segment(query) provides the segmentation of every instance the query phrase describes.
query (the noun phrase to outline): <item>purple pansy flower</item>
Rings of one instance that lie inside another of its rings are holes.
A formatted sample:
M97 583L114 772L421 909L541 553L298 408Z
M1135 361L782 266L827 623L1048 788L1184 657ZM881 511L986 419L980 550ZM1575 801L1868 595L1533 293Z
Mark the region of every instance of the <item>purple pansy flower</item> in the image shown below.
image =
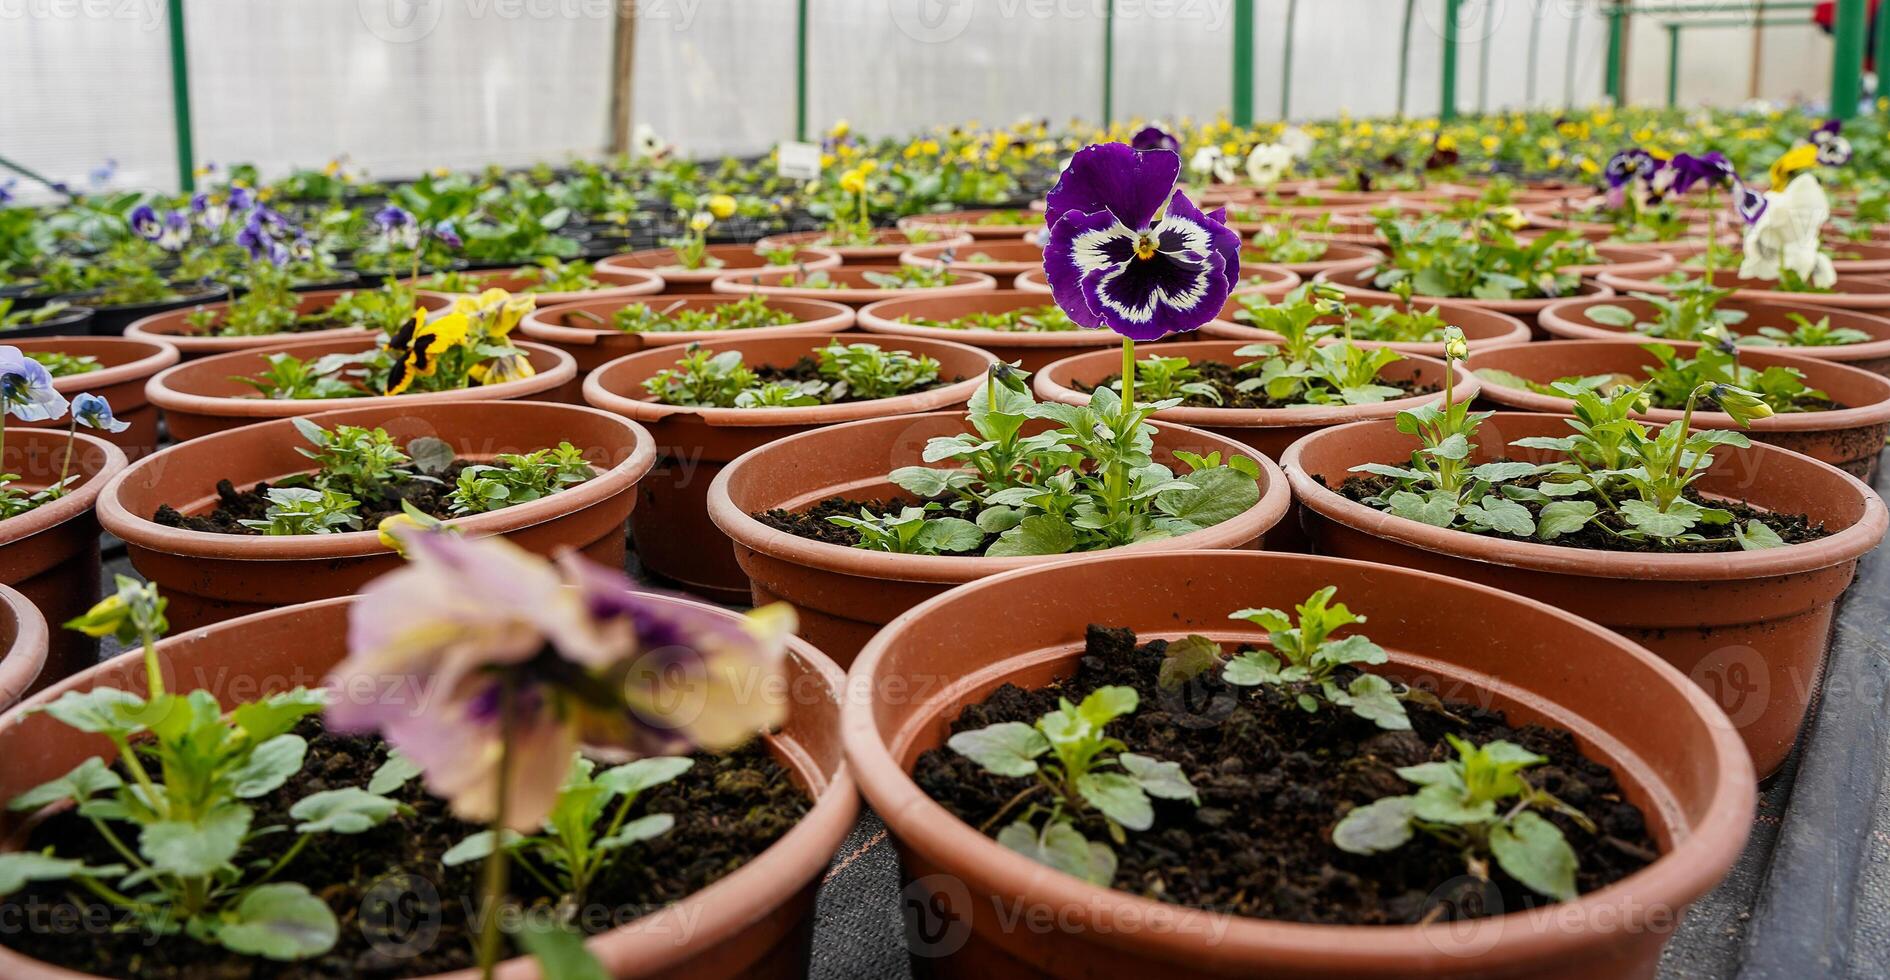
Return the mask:
M14 197L13 190L17 183L17 178L10 178L0 182L0 204L5 204L11 202Z
M77 423L95 429L116 433L125 431L130 428L130 423L116 419L107 398L88 392L79 395L71 401L71 410Z
M1180 171L1180 155L1168 150L1139 151L1119 142L1091 145L1078 152L1046 199L1045 272L1057 304L1080 326L1093 329L1107 328L1133 340L1152 340L1197 328L1217 316L1238 278L1240 237L1224 224L1225 209L1204 215L1175 185Z
M1649 152L1639 147L1617 152L1609 161L1604 172L1609 187L1618 189L1637 179L1650 179L1661 167L1661 162Z
M1137 132L1132 138L1130 144L1135 150L1167 150L1180 155L1181 145L1177 138L1158 126L1150 125Z
M162 232L162 223L155 209L150 204L140 204L131 211L127 219L128 225L134 233L145 240L155 242Z
M1726 157L1718 151L1712 151L1700 156L1681 153L1673 158L1670 165L1675 174L1672 187L1675 194L1685 195L1692 187L1703 183L1711 188L1735 185L1738 181L1738 174Z
M1769 200L1765 194L1742 183L1735 185L1733 205L1735 211L1747 225L1756 224L1766 211L1769 205Z
M1812 133L1810 139L1817 149L1817 159L1820 164L1826 166L1842 166L1850 161L1852 154L1852 147L1848 140L1841 135L1842 122L1838 120L1831 120Z
M55 390L49 370L38 361L27 357L16 346L0 346L0 403L4 412L27 422L53 420L64 415L68 406L67 400Z
M413 249L418 245L421 232L419 224L411 213L395 205L389 205L376 212L373 219L390 248Z

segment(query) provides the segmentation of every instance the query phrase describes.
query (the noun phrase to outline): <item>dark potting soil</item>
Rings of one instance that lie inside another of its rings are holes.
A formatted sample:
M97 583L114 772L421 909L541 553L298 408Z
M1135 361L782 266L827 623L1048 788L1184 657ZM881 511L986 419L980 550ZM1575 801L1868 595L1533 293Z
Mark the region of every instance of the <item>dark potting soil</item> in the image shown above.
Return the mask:
M857 547L861 537L856 530L829 522L828 518L835 516L859 517L863 509L876 516L896 512L904 507L914 505L910 500L859 500L843 497L831 497L800 511L777 509L751 515L766 526L803 538L844 547ZM956 554L971 556L981 555L1000 535L988 534L976 549Z
M1183 395L1183 407L1198 408L1273 409L1308 407L1308 402L1276 400L1268 396L1264 390L1240 391L1237 387L1240 382L1258 375L1239 371L1236 366L1216 361L1193 361L1190 366L1200 372L1200 381L1210 384L1221 396L1220 402L1195 394ZM1432 394L1442 391L1439 386L1422 383L1412 379L1394 379L1380 378L1377 383L1398 389L1404 393L1397 397L1411 397ZM1102 378L1101 386L1113 386L1120 383L1120 372ZM1078 384L1071 387L1086 394L1095 387Z
M1729 526L1696 525L1693 531L1708 537L1706 541L1692 542L1623 538L1614 533L1630 527L1624 519L1596 496L1577 495L1563 499L1588 500L1597 504L1597 516L1579 531L1546 541L1495 532L1480 532L1495 537L1587 550L1647 553L1721 553L1740 550ZM1699 505L1727 510L1741 526L1755 518L1772 529L1788 545L1818 540L1834 533L1802 514L1781 514L1757 508L1745 502L1705 498L1689 488L1685 496ZM1369 474L1349 475L1335 492L1358 503L1396 489L1393 478ZM1526 487L1541 483L1540 478L1532 477L1507 482ZM1519 501L1536 516L1546 504ZM1329 487L1321 476L1313 479Z
M1308 714L1292 698L1311 686L1241 688L1225 684L1214 667L1170 692L1157 684L1166 641L1138 645L1133 632L1092 626L1075 674L1036 691L1006 685L964 710L951 726L954 733L1002 722L1032 723L1065 698L1075 702L1102 685L1127 685L1139 691L1140 707L1108 728L1131 751L1180 764L1199 794L1201 804L1157 799L1155 824L1115 848L1119 863L1112 888L1150 899L1256 918L1327 924L1387 925L1481 917L1554 903L1513 881L1492 862L1489 882L1470 877L1461 852L1421 832L1395 851L1365 857L1341 851L1330 842L1331 829L1354 807L1417 790L1394 772L1397 767L1456 758L1443 736L1448 732L1478 743L1506 739L1551 760L1524 771L1526 779L1588 815L1598 830L1592 836L1562 814L1543 814L1559 827L1578 856L1577 887L1583 894L1618 880L1651 862L1659 854L1638 808L1627 802L1609 768L1582 755L1570 733L1533 726L1511 727L1501 712L1457 702L1405 703L1414 730L1391 733L1330 705ZM997 776L942 746L920 756L913 777L923 790L963 821L993 836L1018 810L987 826L1032 780ZM1091 841L1108 841L1106 826L1092 810L1079 827Z
M265 520L269 504L266 494L273 486L294 485L259 482L249 491L237 491L231 481L224 479L215 484L219 502L216 508L204 514L186 515L168 504L161 505L151 519L161 525L202 532L242 535L259 535L263 533L241 524L242 519ZM479 463L475 461L455 460L438 478L441 482L411 480L383 488L383 492L373 499L361 500L354 513L362 519L361 529L372 530L386 517L404 512L401 503L403 499L429 515L442 520L458 516L452 513L450 499L461 470Z
M339 939L332 951L311 959L286 963L248 958L180 936L152 937L140 931L62 929L46 908L95 908L98 901L81 888L60 882L36 883L0 903L0 912L30 927L0 931L0 943L43 962L100 976L162 980L221 980L387 978L422 976L475 966L480 861L449 868L439 864L440 854L479 828L457 820L414 779L392 795L415 810L358 835L317 835L274 880L299 882L326 901L339 920ZM693 767L676 780L645 792L631 814L670 813L677 821L668 834L630 847L598 877L587 898L595 914L576 923L595 934L687 897L743 866L793 827L809 809L808 798L758 741L725 756L698 754ZM298 799L322 790L365 785L388 754L379 737L327 734L313 717L296 729L310 742L304 768L278 791L249 803L256 809L254 827L295 824L287 811ZM35 828L29 845L99 865L120 860L86 820L64 813ZM537 906L557 900L515 864L510 875L515 900ZM240 861L273 856L294 839L287 833L267 837Z

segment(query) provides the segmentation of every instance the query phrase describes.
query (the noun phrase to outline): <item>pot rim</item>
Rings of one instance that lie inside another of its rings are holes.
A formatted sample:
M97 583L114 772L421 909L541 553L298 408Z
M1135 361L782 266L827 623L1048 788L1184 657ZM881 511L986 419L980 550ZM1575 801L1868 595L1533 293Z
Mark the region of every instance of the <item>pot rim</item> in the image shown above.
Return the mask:
M1158 902L1088 883L1012 852L957 818L921 790L895 758L876 725L870 699L877 668L907 623L948 607L966 590L1009 589L1024 595L1029 584L1080 563L1130 562L1130 556L1112 552L1073 558L1059 565L1014 570L929 599L895 618L864 647L849 671L849 692L842 716L843 743L862 794L895 835L910 837L918 827L933 851L967 855L953 871L970 869L984 876L979 886L999 895L1028 897L1057 908L1122 910L1147 923L1207 914L1226 926L1222 941L1211 945L1174 933L1142 931L1125 943L1116 930L1094 930L1098 942L1111 946L1153 947L1177 956L1206 954L1219 963L1247 963L1260 956L1285 954L1317 958L1331 969L1408 968L1450 955L1434 926L1333 926L1235 916ZM1612 884L1546 909L1645 905L1649 888L1687 904L1709 891L1723 876L1733 854L1716 861L1711 841L1727 835L1745 838L1757 783L1747 751L1716 705L1676 669L1604 628L1537 600L1435 573L1331 557L1262 552L1195 551L1174 553L1200 559L1258 564L1319 563L1371 569L1380 574L1449 581L1487 601L1514 603L1572 622L1601 642L1619 646L1673 686L1707 720L1720 775L1703 819L1652 864ZM1594 935L1591 930L1545 930L1536 933L1544 959L1580 948ZM1478 922L1524 921L1532 912L1520 911ZM973 678L963 676L951 685L960 688Z
M635 271L653 272L663 278L666 284L692 285L709 282L730 270L721 267L696 269L671 268L662 264L646 264L643 260L656 262L665 256L674 257L676 250L669 245L617 253L597 260L593 268L608 272ZM842 264L840 255L827 248L801 246L796 255L813 253L811 258L795 264L811 269L828 269ZM706 254L713 256L743 254L759 256L752 244L725 243L706 246ZM743 268L765 268L764 265Z
M531 296L548 306L589 299L629 297L659 293L666 287L663 278L655 272L645 269L625 268L597 269L593 265L593 277L608 284L596 288L574 291L518 292L514 295ZM470 271L466 274L481 280L482 288L494 288L487 284L496 279L516 278L536 266L527 265ZM451 300L477 293L440 293ZM402 284L418 288L414 277L400 279Z
M159 328L168 321L175 320L181 323L183 310L173 309L141 317L126 326L123 336L128 339L169 344L180 351L203 354L251 349L276 343L342 339L375 336L375 329L360 326L327 328L322 330L278 332L269 334L227 336L164 332ZM321 308L325 309L344 294L371 291L380 287L363 285L358 287L315 290L295 294L299 303L327 301ZM416 303L429 304L430 313L450 306L452 295L426 290L414 290ZM228 309L231 299L199 305L204 308Z
M823 245L818 243L827 233L822 230L787 232L766 236L753 243L756 248L773 248L789 246L821 248L838 253L842 258L871 256L893 258L906 249L922 244L949 244L964 245L973 242L973 237L968 233L962 232L923 242L911 242L905 231L895 228L874 228L874 245ZM898 236L899 241L888 241L894 236Z
M943 286L925 287L902 287L891 289L848 287L829 289L779 285L768 280L797 272L792 268L758 272L728 272L709 283L712 292L735 295L759 294L765 297L824 299L845 303L849 302L863 305L883 299L916 296L948 296L991 291L997 287L997 279L984 273L968 272L952 272L966 280ZM870 268L853 267L861 271L876 271ZM743 281L760 278L760 283Z
M1487 300L1465 297L1448 297L1414 294L1413 300L1452 302L1510 314L1534 314L1552 304L1566 300L1572 297L1529 299ZM1365 268L1334 273L1320 273L1314 281L1330 283L1349 296L1375 298L1396 298L1396 294L1357 284L1359 276ZM1594 281L1584 277L1577 287L1578 295L1571 298L1591 298L1615 295L1615 290L1612 284L1605 281L1610 275L1602 272Z
M1316 482L1300 464L1308 446L1356 427L1391 426L1393 420L1367 420L1317 431L1296 442L1283 453L1282 464L1298 502L1326 518L1370 535L1435 553L1534 571L1597 578L1673 581L1737 581L1808 572L1852 561L1873 549L1883 539L1890 517L1881 498L1854 476L1804 454L1757 441L1742 452L1781 457L1824 470L1863 497L1863 512L1855 523L1825 538L1779 548L1737 553L1683 554L1600 551L1485 536L1422 524L1348 499ZM1560 416L1528 412L1497 412L1491 417L1497 422L1555 420Z
M170 387L171 378L180 371L204 369L207 365L231 363L269 353L295 353L303 349L330 346L348 338L267 345L217 354L172 366L153 376L146 384L147 399L165 411L221 418L246 418L257 422L352 408L380 408L459 401L507 401L509 394L549 392L577 377L576 361L569 353L552 346L528 341L514 341L515 347L552 358L553 366L528 378L447 391L325 399L271 399L252 397L203 395Z
M791 307L812 307L794 315L817 314L814 318L770 327L698 332L652 331L626 332L596 327L578 327L552 322L552 318L568 312L584 311L596 313L600 308L614 310L628 305L621 300L607 299L555 304L533 310L520 321L519 329L529 337L546 343L597 346L613 338L634 337L651 347L697 342L702 339L718 339L739 334L746 336L781 336L823 331L842 332L852 325L855 315L853 308L833 301L781 296L762 296L766 305L792 312ZM653 298L673 302L707 301L719 306L740 301L745 295L703 292L699 293L667 293Z
M1890 285L1879 283L1869 276L1839 274L1832 293L1795 293L1763 288L1751 288L1734 284L1733 298L1774 305L1795 302L1816 308L1821 307L1856 310L1873 310L1890 309ZM1595 279L1601 284L1623 293L1635 291L1663 294L1671 293L1679 287L1643 278L1602 271ZM1883 285L1882 289L1859 292L1842 291L1846 286ZM1768 282L1768 280L1737 280L1737 282ZM1721 273L1736 273L1737 270L1720 270Z
M261 425L277 425L285 439L297 439L293 418L280 418L208 434L164 449L126 467L112 479L98 501L99 520L105 528L134 546L164 553L213 559L258 560L333 559L394 553L379 540L378 529L307 535L240 535L169 527L132 511L119 500L120 488L137 476L176 463L192 455L208 458L219 452L224 442L255 437ZM602 502L633 487L655 466L655 438L635 421L588 406L522 400L493 402L440 402L428 407L428 413L457 414L472 406L484 412L503 405L529 406L549 413L587 414L620 427L633 445L627 458L585 481L540 499L481 514L444 519L443 523L473 537L499 535L548 522ZM366 406L296 417L318 422L341 417L385 414L384 408Z
M1311 405L1267 409L1179 407L1159 411L1154 418L1200 428L1259 428L1333 425L1365 418L1388 417L1442 398L1441 391L1358 405ZM1035 374L1032 385L1039 399L1079 405L1088 403L1087 396L1068 386L1064 379L1070 372L1101 364L1114 357L1114 351L1097 351L1068 356L1052 363ZM1158 351L1161 356L1182 356L1197 359L1229 358L1248 342L1233 340L1209 340L1162 344ZM1472 399L1484 386L1464 365L1457 366L1454 394L1464 400ZM1403 360L1430 370L1441 378L1446 362L1418 354L1406 354Z
M1859 318L1879 327L1879 338L1863 343L1810 348L1782 347L1775 349L1820 360L1858 360L1890 356L1890 317L1858 310L1836 307L1799 307L1784 303L1742 299L1730 297L1719 304L1720 308L1746 311L1749 318L1774 314L1781 320L1794 313L1813 319L1829 316L1834 320ZM1576 319L1590 308L1601 305L1652 304L1628 293L1618 293L1611 297L1589 297L1564 300L1544 309L1540 317L1541 326L1556 339L1632 339L1641 335L1632 328L1611 328L1589 325ZM1732 328L1736 334L1743 323ZM1648 337L1648 342L1661 339Z
M650 976L678 966L693 954L730 940L806 886L832 860L833 848L854 825L858 811L857 784L843 753L824 791L814 798L807 812L780 838L731 874L631 923L587 938L584 944L622 976ZM97 682L101 675L142 654L132 649L60 681L19 705L0 712L0 732L12 725L29 707L51 702L68 691ZM829 657L799 637L788 637L789 652L826 683L830 697L845 697L845 675ZM345 595L257 612L177 635L194 639L212 631L234 629L290 611L353 603L358 596ZM93 975L66 970L0 946L0 966L35 968L37 976L75 980L101 980ZM500 961L499 975L524 977L533 968L529 955ZM645 596L735 613L702 600L639 589ZM414 978L418 980L470 980L479 974L475 968ZM688 942L676 942L684 922L689 923ZM664 927L662 920L681 919L673 928ZM766 870L766 875L743 875L751 869Z
M1010 239L1046 227L1041 221L1027 224L985 225L975 223L979 217L1002 212L1028 209L973 208L909 215L898 219L896 226L903 233L912 228L935 230L945 234L968 234L976 238L981 230L988 238L1000 240Z
M144 378L179 362L182 354L175 345L159 339L129 336L65 337L22 338L13 343L24 352L41 351L63 351L75 344L85 345L98 344L130 351L143 350L123 363L100 366L99 370L52 380L54 390L66 397L89 390L103 389Z
M792 453L799 444L846 428L908 426L925 419L951 419L963 424L963 412L945 411L841 423L790 435L746 452L723 468L715 477L707 492L707 511L712 522L739 546L794 564L856 576L906 582L960 584L1009 570L1035 567L1070 560L1070 555L1004 557L905 555L871 551L807 539L763 525L734 503L728 490L733 476L767 456ZM1158 440L1168 434L1256 460L1265 478L1260 499L1245 512L1229 520L1177 538L1146 541L1109 549L1109 554L1172 550L1173 541L1187 539L1203 548L1229 548L1258 537L1278 524L1293 500L1280 466L1265 454L1233 439L1172 422L1154 421Z
M583 389L585 401L599 409L642 422L654 423L687 416L711 427L732 428L825 425L841 422L925 413L965 403L983 382L982 374L946 386L881 399L829 405L747 408L718 408L667 405L639 398L606 386L606 374L644 360L679 356L674 344L631 353L600 365L585 378ZM854 341L854 336L799 335L767 338L726 337L700 343L701 347L718 350L742 350L754 341L807 341L809 352L824 346L827 340ZM966 344L917 338L901 339L917 348L911 353L926 354L948 350L980 360L988 367L999 362L992 353Z
M1464 329L1466 321L1479 321L1475 327L1479 332L1486 326L1492 331L1488 336L1473 336L1465 329L1466 341L1473 350L1530 343L1533 336L1529 326L1512 314L1485 307L1465 304L1458 301L1426 299L1405 304L1392 294L1381 296L1351 296L1347 301L1374 306L1389 306L1423 310L1434 310L1451 325ZM1203 336L1219 339L1234 339L1277 343L1284 339L1276 333L1229 319L1224 307L1221 315L1201 328ZM1438 358L1445 352L1443 340L1410 342L1354 340L1355 345L1363 347L1390 347L1406 353ZM1335 337L1320 343L1336 342Z
M48 624L40 610L24 595L9 585L0 584L0 605L4 606L13 619L15 632L11 645L0 656L0 710L11 707L31 687L43 670L48 654L50 635Z
M913 296L887 299L864 306L857 313L859 327L870 333L964 343L985 348L1021 348L1082 346L1115 347L1120 338L1111 331L1080 329L1069 331L1021 331L1013 332L982 329L963 330L898 323L896 318L904 313L903 305L929 301L935 297ZM1019 297L1030 297L1030 301L1018 303L1018 308L1056 305L1049 293L1006 288L984 291L974 295L977 299L1004 300Z
M1754 356L1755 366L1777 365L1799 369L1813 387L1823 387L1818 378L1847 377L1853 383L1877 390L1876 401L1827 411L1781 413L1753 421L1749 427L1743 427L1727 413L1696 410L1692 416L1695 428L1728 429L1758 433L1777 432L1812 432L1863 427L1890 421L1890 378L1832 361L1785 354L1786 348L1743 348L1740 357ZM1573 412L1573 399L1488 382L1482 389L1483 396L1491 401L1532 412L1567 416ZM1646 345L1659 342L1682 352L1700 349L1701 342L1622 338L1618 339L1562 339L1533 343L1527 348L1547 352L1570 352L1627 348L1643 352ZM1683 410L1651 408L1633 413L1634 418L1663 425L1684 418ZM1472 370L1504 357L1506 347L1471 353L1464 366Z
M128 458L121 448L108 441L85 433L76 433L73 437L79 445L88 445L104 454L104 462L91 476L82 480L74 490L59 498L22 514L0 521L0 547L16 543L91 511L101 499L102 490L128 467ZM57 429L20 427L8 436L32 442L45 442L54 447L64 445L68 434Z

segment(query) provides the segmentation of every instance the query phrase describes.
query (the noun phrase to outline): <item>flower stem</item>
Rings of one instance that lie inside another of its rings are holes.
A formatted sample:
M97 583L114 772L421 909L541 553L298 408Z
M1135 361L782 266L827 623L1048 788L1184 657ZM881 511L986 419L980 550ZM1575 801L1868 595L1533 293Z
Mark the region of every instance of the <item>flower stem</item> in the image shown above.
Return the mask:
M154 630L147 625L140 628L144 664L147 672L147 686L149 698L153 700L164 696L165 688L155 647L157 638Z
M73 448L76 438L77 414L73 413L69 422L68 441L66 447L58 482L52 487L51 496L56 497L64 496L66 479L68 475L73 453Z
M482 890L484 895L485 919L482 923L479 946L479 962L482 980L492 980L499 953L499 912L507 887L507 848L503 846L506 823L506 806L510 788L510 777L513 701L511 682L505 679L500 686L500 758L491 828L493 848L485 863Z

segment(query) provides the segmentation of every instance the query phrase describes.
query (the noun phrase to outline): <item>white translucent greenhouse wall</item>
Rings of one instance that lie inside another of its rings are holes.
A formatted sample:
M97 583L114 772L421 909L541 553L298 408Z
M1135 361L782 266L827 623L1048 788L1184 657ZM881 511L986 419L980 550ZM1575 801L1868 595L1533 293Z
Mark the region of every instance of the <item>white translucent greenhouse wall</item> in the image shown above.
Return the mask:
M1753 97L1753 12L1738 10L1722 0L1691 0L1683 5L1692 9L1679 15L1633 16L1628 33L1628 98L1637 104L1666 104L1669 63L1669 33L1662 25L1669 22L1709 25L1681 30L1681 71L1677 93L1679 105L1738 106ZM1834 50L1831 37L1816 26L1808 10L1773 10L1763 14L1763 20L1784 23L1762 29L1757 96L1772 101L1824 103L1829 98Z

